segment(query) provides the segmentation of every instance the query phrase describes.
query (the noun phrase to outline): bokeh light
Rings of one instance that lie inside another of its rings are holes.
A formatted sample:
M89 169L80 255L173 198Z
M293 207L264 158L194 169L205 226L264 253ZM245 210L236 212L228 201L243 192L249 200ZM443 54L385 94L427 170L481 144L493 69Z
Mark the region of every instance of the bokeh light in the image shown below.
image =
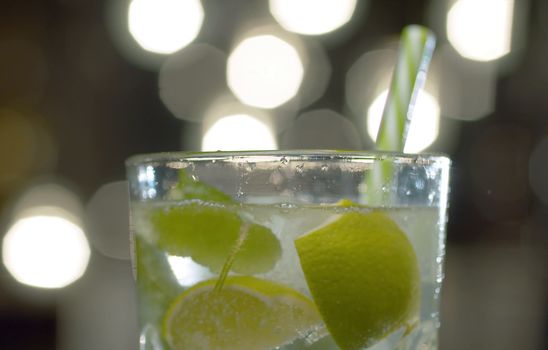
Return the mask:
M4 239L2 249L4 263L14 278L22 283L43 288L61 288L80 278L85 271L90 257L90 249L83 229L82 218L83 210L81 202L77 195L61 182L48 179L39 181L28 187L17 199L13 205L10 228Z
M134 38L143 49L160 54L169 54L179 50L187 45L195 39L201 28L204 16L204 12L200 0L134 0L129 4L128 15L128 29Z
M347 23L351 19L356 7L357 0L270 0L269 3L270 12L282 27L289 31L307 35L318 35L327 33L333 31Z
M447 36L449 41L462 56L473 60L484 61L490 61L501 57L509 53L511 48L511 40L514 4L514 0L457 0L447 13Z
M130 262L121 260L107 258L100 255L94 255L84 277L76 283L63 291L57 299L55 310L56 340L55 350L74 350L120 349L119 350L141 349L138 343L139 339L139 318L137 305L139 301L137 289Z
M214 277L214 276L209 269L193 261L192 257L186 257L174 256L168 255L168 261L169 265L179 284L184 287L190 287L197 283L210 278Z
M108 257L127 260L130 258L129 231L128 219L129 215L129 200L128 185L127 181L118 181L105 184L98 189L93 195L87 204L86 209L86 221L90 240L93 245L99 252Z
M277 143L271 127L260 120L250 115L244 114L236 114L222 117L209 127L204 133L201 147L203 151L222 151L245 150L272 150L277 148Z
M332 70L331 64L324 45L313 38L309 38L303 42L303 49L301 55L302 62L306 62L303 79L298 96L298 107L301 109L311 104L322 97L325 93L330 81Z
M165 60L167 55L146 50L138 43L128 29L129 27L128 9L129 1L108 1L104 4L105 8L105 25L110 42L105 42L105 38L101 38L106 46L113 44L116 50L110 53L115 55L120 54L126 62L137 68L157 72ZM78 40L79 54L83 57L89 57L89 54L85 55L86 51L93 50L93 45L87 45L85 51L81 47L83 44L81 37L83 35L71 34L68 39ZM69 41L69 51L72 46L77 45ZM76 52L70 56L79 56ZM100 62L95 62L90 65L96 65ZM99 25L98 29L106 29ZM94 45L97 47L101 45Z
M407 153L417 153L425 149L433 143L438 136L440 111L439 104L433 96L422 89L418 94L410 125L404 150ZM384 107L388 94L388 90L385 90L376 98L368 109L367 120L367 128L368 134L372 140L376 140L377 135L381 120Z
M70 284L82 276L86 269L90 255L90 251L88 243L82 228L62 214L62 209L47 208L35 208L34 214L20 218L10 227L2 242L2 259L7 269L20 283L43 288L61 288ZM58 214L52 215L52 209Z
M281 105L296 95L303 80L304 70L303 64L298 52L291 44L274 35L260 35L247 38L239 43L229 56L227 67L227 75L228 85L239 100L248 105L263 108L273 108Z
M363 149L360 135L353 123L348 119L336 112L328 109L320 109L306 112L299 116L294 122L283 134L281 140L281 146L285 149L336 149L359 150Z
M472 61L464 58L457 53L452 47L446 45L439 48L435 57L440 63L439 75L440 93L439 99L440 103L443 107L443 117L465 121L473 121L481 119L491 114L495 108L496 89L495 88L497 76L496 68L494 65L483 62Z
M296 104L292 103L287 103L280 107L273 109L263 109L243 104L231 93L226 93L211 99L207 110L201 123L186 123L181 133L181 145L182 149L201 150L203 145L203 138L206 132L212 128L215 123L228 116L241 115L251 116L259 122L267 126L269 130L268 135L277 135L291 125L297 114ZM244 135L240 137L246 138L249 137L247 130L237 131L237 135ZM276 140L275 136L269 136L267 140L273 139ZM223 137L231 138L228 135ZM271 146L267 149L273 149ZM278 145L275 141L274 145ZM271 142L266 143L271 144Z
M28 212L38 207L50 207L59 208L63 210L65 214L69 214L76 218L82 217L83 213L83 209L80 198L70 189L68 185L63 184L61 181L49 179L42 179L29 186L17 199L13 208L13 216L16 218L24 217Z
M393 69L395 65L397 52L396 49L379 49L366 52L357 59L348 70L345 76L345 100L351 115L359 130L367 130L367 113L370 106L380 93L388 88ZM366 144L369 139L364 133L362 136ZM370 147L373 145L366 145Z
M217 96L227 91L226 82L226 54L210 45L202 44L191 44L183 50L171 55L162 66L159 75L159 81L160 97L162 101L174 116L182 120L198 122L203 120L205 112L209 106L212 96Z

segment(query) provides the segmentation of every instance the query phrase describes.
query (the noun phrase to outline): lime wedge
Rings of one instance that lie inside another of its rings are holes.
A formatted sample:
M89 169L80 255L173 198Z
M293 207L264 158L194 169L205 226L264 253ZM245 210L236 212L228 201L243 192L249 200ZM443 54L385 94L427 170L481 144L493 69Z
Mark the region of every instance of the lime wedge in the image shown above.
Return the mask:
M157 234L157 245L171 255L184 256L190 256L195 262L208 267L213 272L219 272L226 260L230 255L241 233L241 228L244 221L239 215L223 207L210 206L199 203L190 203L183 206L157 211L151 216L151 221ZM231 269L236 272L247 274L266 272L272 268L281 255L281 247L278 239L268 228L255 224L249 224L247 237L242 246L236 254Z
M402 327L410 328L417 321L420 299L420 278L417 257L407 237L391 219L381 212L373 211L368 213L348 212L322 227L296 239L295 244L306 280L316 304L329 332L342 350L354 350L363 349L370 346Z
M179 256L189 256L196 262L207 267L213 272L219 272L229 256L234 255L234 260L230 266L231 271L246 274L262 273L271 270L281 255L281 247L278 239L268 228L249 221L233 210L238 203L229 196L215 188L188 176L185 172L181 170L178 184L170 191L168 198L175 200L184 200L188 202L180 206L158 209L151 213L150 218L154 233L150 241L169 254ZM245 239L236 252L232 251L242 234L245 226Z
M163 335L173 350L212 350L259 350L272 349L291 342L297 338L303 336L321 323L321 319L314 304L305 296L290 288L270 281L248 276L227 276L222 290L214 290L217 280L215 279L202 282L182 293L171 305L165 315L163 325Z

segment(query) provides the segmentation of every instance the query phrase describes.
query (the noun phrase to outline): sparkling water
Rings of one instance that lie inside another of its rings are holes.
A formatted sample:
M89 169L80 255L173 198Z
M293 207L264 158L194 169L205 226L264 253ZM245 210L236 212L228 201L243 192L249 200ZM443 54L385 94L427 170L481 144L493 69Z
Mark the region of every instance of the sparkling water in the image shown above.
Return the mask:
M427 350L437 348L437 329L439 325L438 314L440 289L443 276L442 265L443 261L444 223L439 214L439 208L414 207L410 208L379 208L373 209L365 207L309 206L288 204L260 205L237 204L223 207L228 211L236 212L241 218L269 228L278 239L282 250L282 255L271 270L254 276L288 286L313 300L302 270L294 242L297 238L332 222L348 211L381 211L393 219L409 239L417 255L421 277L421 292L420 323L404 338L404 329L398 330L369 348L374 350L415 349ZM152 213L159 210L168 210L175 207L184 208L189 202L149 202L143 203L133 203L132 214L132 229L134 237L135 267L139 289L141 336L141 349L160 350L170 350L163 337L162 323L170 304L183 292L199 282L219 277L207 267L196 263L191 256L173 256L158 248L155 239L157 235L150 219ZM319 326L296 339L290 339L274 349L301 349L332 350L339 349L323 325ZM202 203L205 207L210 204Z

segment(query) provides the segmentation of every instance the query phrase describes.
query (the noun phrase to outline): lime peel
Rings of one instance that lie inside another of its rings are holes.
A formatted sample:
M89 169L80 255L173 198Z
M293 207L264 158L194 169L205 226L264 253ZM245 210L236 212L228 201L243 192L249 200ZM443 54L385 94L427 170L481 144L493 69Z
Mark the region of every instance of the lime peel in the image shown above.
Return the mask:
M372 345L398 329L414 324L417 320L420 300L420 277L417 257L407 237L393 221L382 212L373 210L367 213L352 211L340 215L338 219L296 239L295 243L303 271L311 293L329 332L342 350L358 350Z

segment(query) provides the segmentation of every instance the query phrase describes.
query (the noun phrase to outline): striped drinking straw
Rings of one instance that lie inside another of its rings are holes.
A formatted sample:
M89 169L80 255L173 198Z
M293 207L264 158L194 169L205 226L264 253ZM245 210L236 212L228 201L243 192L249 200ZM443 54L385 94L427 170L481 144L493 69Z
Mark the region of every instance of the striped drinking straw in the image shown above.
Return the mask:
M394 71L379 130L377 135L376 146L377 150L402 152L404 147L416 99L420 90L424 85L428 68L435 45L435 35L428 29L418 25L409 25L402 31L396 66Z
M434 49L436 40L434 35L429 29L419 25L409 25L402 30L397 60L376 141L377 150L384 151L403 152L416 100L420 90L424 85L428 68ZM379 192L379 184L388 182L391 175L391 166L385 162L381 162L371 170L372 172L367 181L367 193L369 197L369 204L378 204L382 197L382 192Z

